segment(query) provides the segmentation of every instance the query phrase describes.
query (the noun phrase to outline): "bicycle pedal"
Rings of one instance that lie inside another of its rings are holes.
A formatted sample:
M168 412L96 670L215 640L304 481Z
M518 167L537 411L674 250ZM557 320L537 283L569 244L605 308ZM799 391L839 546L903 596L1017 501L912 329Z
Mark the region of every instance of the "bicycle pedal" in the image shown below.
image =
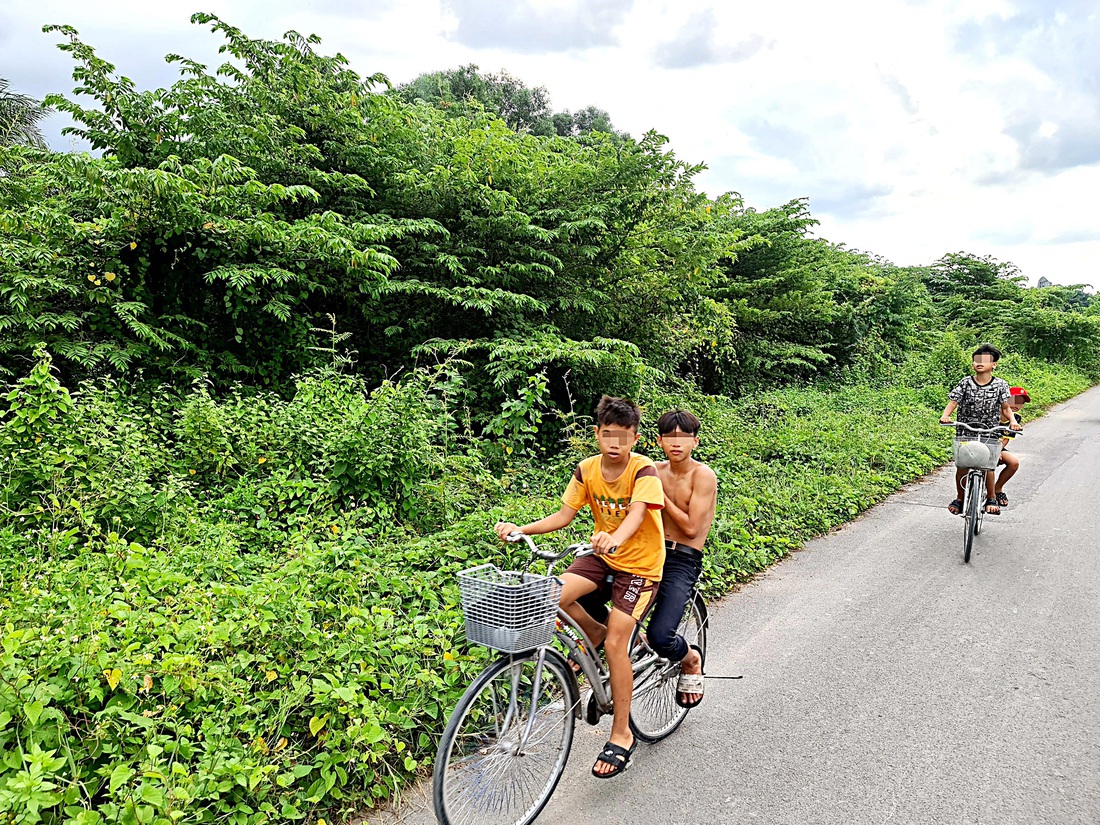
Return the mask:
M589 698L586 708L585 716L585 720L589 725L593 726L597 725L604 714L612 712L610 708L606 711L602 710L598 702L594 693L592 693Z

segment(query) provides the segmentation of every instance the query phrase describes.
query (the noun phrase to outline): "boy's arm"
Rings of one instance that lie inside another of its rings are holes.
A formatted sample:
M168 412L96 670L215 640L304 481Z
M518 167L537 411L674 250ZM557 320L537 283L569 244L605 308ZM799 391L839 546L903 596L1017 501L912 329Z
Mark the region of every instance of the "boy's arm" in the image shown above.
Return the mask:
M597 553L601 554L609 552L612 548L622 545L635 533L642 523L645 513L649 506L645 501L635 501L630 504L627 515L617 529L612 533L600 532L594 533L591 542Z
M694 539L702 532L703 526L714 514L716 507L717 481L715 473L707 467L698 468L687 511L678 507L671 499L666 497L663 517L669 517L687 538Z
M950 400L941 415L940 422L946 424L951 422L951 416L957 408L958 404L955 400Z
M517 531L529 535L537 535L549 533L562 529L570 524L578 511L575 509L563 504L557 512L535 522L522 526L507 522L498 522L494 528L499 538L503 541L512 533Z
M1022 427L1015 416L1014 411L1008 401L1002 403L1001 408L1001 412L1002 420L1010 421L1009 426L1012 431L1022 431Z

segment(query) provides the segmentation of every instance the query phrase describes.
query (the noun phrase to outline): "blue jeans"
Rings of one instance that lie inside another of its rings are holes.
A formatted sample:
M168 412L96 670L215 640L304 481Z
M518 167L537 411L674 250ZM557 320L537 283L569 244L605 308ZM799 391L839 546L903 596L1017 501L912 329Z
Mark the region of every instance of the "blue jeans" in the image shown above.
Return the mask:
M678 552L669 552L666 557L661 580L650 616L647 631L647 640L656 653L674 662L680 662L689 651L688 642L676 632L693 588L701 574L702 566L701 558ZM606 624L608 613L606 605L607 594L598 590L583 596L576 601L599 623Z
M669 552L666 558L661 581L650 617L647 632L648 643L659 655L673 662L679 662L687 655L689 648L687 641L676 632L693 588L702 571L702 559L678 552Z

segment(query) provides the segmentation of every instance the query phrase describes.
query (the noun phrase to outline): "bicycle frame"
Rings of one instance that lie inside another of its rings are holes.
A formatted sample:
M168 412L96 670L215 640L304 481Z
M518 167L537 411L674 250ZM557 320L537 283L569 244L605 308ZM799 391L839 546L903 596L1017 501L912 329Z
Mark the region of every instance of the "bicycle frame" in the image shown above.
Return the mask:
M595 653L596 645L574 619L560 606L557 611L557 625L553 636L568 652L568 657L578 664L587 680L601 715L610 712L612 705L610 686L610 672ZM553 575L554 568L559 561L570 555L581 557L592 552L591 546L587 544L570 545L565 551L558 553L540 550L531 538L524 534L513 534L509 541L524 541L533 554L525 568L526 572L537 558L548 562L547 575ZM632 660L632 672L634 676L650 667L661 658L643 639L644 655ZM571 683L573 702L572 714L578 719L582 716L579 675L570 668L566 669L572 674ZM702 614L704 626L709 623L709 615L705 608L705 603L698 599L699 591L697 585L692 588L689 600L703 602ZM517 746L522 749L526 742L533 720L528 720L527 728ZM544 647L539 650L539 674L549 648ZM537 679L532 688L533 696L537 697L540 686ZM676 667L679 663L670 662L669 667Z

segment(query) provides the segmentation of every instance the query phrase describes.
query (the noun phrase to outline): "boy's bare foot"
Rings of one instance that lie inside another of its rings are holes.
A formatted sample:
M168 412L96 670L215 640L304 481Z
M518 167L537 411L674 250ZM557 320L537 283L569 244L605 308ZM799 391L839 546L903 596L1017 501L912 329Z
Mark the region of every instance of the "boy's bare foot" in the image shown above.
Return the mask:
M594 647L594 655L598 658L603 648L607 633L605 625L603 636L597 642L595 638L592 639ZM568 658L568 663L573 671L578 677L583 675L583 670L580 664L570 655ZM581 644L578 639L578 644Z
M703 698L703 662L701 654L697 647L691 646L688 653L681 662L681 675L677 685L678 691L676 701L679 706L686 708L693 708L700 704Z

